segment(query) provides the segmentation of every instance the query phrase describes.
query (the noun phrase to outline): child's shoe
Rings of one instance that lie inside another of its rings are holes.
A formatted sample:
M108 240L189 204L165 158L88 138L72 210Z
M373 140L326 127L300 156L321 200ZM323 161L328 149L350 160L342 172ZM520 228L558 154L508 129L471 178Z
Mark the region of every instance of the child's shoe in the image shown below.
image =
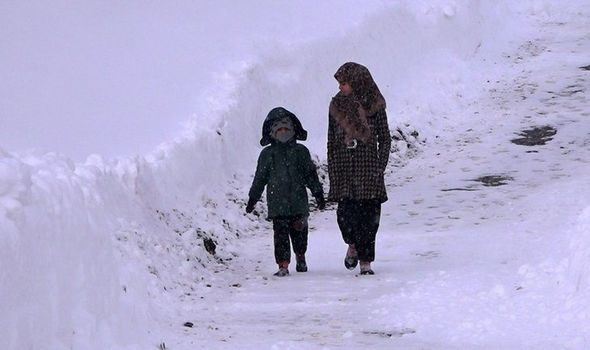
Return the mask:
M275 274L274 272L274 276L280 277L284 277L289 275L289 272L287 268L281 267Z
M299 272L307 272L308 270L308 268L305 261L301 261L303 262L297 262L296 267L296 271Z
M371 263L369 262L361 261L360 264L360 275L373 275L375 274L373 270L371 268Z
M344 264L347 269L352 270L357 266L358 262L358 257L357 252L354 245L350 243L344 260Z
M308 270L307 263L306 265L306 260L304 255L297 255L296 260L297 258L296 267L296 271L299 272L307 272Z
M283 277L289 275L288 267L289 263L288 259L284 261L281 261L278 263L279 269L274 275L274 276Z

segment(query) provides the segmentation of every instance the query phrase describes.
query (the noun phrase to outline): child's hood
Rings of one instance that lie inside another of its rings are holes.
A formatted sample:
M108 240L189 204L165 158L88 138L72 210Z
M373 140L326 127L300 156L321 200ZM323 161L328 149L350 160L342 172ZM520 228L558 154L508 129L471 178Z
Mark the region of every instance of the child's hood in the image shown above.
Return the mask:
M262 131L262 137L259 143L264 147L272 142L272 139L270 135L271 128L273 121L281 119L284 117L289 117L293 123L295 135L295 139L303 141L307 139L307 131L303 128L301 123L297 117L291 112L282 107L276 107L269 112L263 124Z

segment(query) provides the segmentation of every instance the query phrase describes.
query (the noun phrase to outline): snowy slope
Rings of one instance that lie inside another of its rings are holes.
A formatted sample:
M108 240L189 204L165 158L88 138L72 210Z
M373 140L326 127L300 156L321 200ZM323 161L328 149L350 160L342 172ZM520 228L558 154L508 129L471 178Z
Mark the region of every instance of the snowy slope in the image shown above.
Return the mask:
M231 279L210 286L214 291L193 299L171 324L177 333L167 338L170 348L188 348L204 344L213 348L322 349L349 349L363 347L379 349L583 349L589 347L587 253L590 170L590 125L587 120L590 104L585 96L589 86L586 54L590 44L586 29L590 13L587 8L570 16L548 19L543 15L536 27L539 32L497 58L482 57L501 67L501 75L489 74L484 91L466 107L455 109L454 124L449 123L435 140L428 142L419 155L400 168L394 168L389 178L391 199L384 207L374 277L364 278L345 270L342 263L345 247L340 241L333 211L313 214L309 256L310 272L281 280L269 277L274 270L268 227L242 250L246 252ZM522 145L522 132L546 126L555 130L528 139L528 145ZM192 320L197 325L187 330L180 321ZM255 248L263 244L269 253L266 257Z
M144 156L114 159L92 156L80 164L58 154L36 155L2 151L0 161L0 336L10 349L96 349L195 348L349 348L365 344L373 348L586 348L588 275L585 271L588 224L588 172L587 71L578 68L586 65L588 4L578 0L562 4L534 1L520 4L446 1L390 4L352 32L270 49L256 61L231 66L207 94L208 108L195 116L184 134ZM416 130L419 136L398 144L389 169L390 201L386 204L378 246L377 275L373 280L357 278L341 266L342 249L333 211L313 214L309 257L310 273L278 281L269 277L273 271L270 226L258 217L243 215L243 203L255 164L261 122L269 109L280 104L296 112L311 135L307 144L320 163L324 161L327 102L337 89L332 74L343 61L360 61L370 68L388 100L391 126L407 135ZM521 146L510 142L524 128L549 125L558 131L544 146ZM499 175L508 181L504 186L484 186L478 178Z

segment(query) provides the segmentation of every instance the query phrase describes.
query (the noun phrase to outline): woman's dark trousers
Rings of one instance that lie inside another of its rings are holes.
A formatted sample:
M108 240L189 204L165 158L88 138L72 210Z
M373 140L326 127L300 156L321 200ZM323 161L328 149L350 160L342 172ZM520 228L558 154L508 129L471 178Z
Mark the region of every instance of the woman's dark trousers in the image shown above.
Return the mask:
M293 246L293 250L297 256L304 256L307 250L308 234L308 229L307 216L303 217L280 217L273 219L274 243L274 249L275 259L278 265L282 262L290 262L291 252L290 241Z
M344 242L348 244L354 244L360 261L365 261L372 262L375 258L375 241L380 221L381 203L379 200L343 200L338 203L337 216L337 220Z

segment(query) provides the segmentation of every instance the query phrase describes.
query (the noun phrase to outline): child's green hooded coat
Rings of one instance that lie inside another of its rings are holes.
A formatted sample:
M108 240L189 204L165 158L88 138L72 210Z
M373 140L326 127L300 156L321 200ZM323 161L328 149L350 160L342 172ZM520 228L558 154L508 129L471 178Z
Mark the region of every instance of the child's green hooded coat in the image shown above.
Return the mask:
M304 140L308 137L296 115L279 106L270 111L263 124L262 138L260 142L262 146L270 145L262 150L258 160L255 176L249 194L250 199L255 202L259 200L266 185L268 212L268 218L301 216L305 216L309 214L308 198L306 188L309 188L314 197L323 197L323 189L319 181L315 165L312 161L308 150L303 144L298 144L296 140ZM291 118L295 130L295 138L285 143L277 142L270 137L270 130L273 122L286 116Z

